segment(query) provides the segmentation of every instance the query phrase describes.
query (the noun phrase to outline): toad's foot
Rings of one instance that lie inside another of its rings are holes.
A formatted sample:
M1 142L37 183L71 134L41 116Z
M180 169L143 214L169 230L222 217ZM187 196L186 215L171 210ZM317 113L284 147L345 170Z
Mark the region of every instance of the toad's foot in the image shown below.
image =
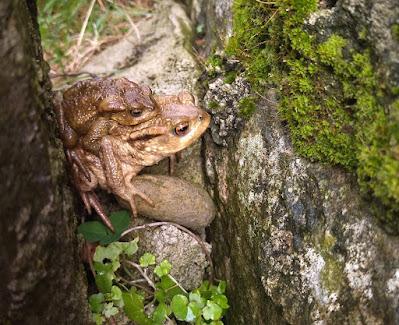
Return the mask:
M135 200L135 196L139 196L140 197L149 204L149 205L154 206L153 202L145 193L141 191L136 189L132 184L132 179L135 175L134 173L130 173L126 175L126 177L125 188L124 193L120 196L127 201L128 201L130 207L133 215L133 217L137 218L138 214L137 212L137 208Z
M134 188L130 186L128 193L129 193L128 199L129 205L132 211L133 217L136 218L137 218L138 215L137 208L135 200L135 196L138 196L148 203L149 205L154 206L154 204L152 200L144 193L135 189Z
M104 209L99 200L97 196L93 191L89 192L85 192L79 191L83 202L84 202L85 207L89 214L91 214L93 208L106 226L113 232L114 232L114 228Z
M84 164L77 151L75 150L67 149L65 150L68 162L72 165L76 165L81 173L85 176L89 183L90 181L91 183L91 178L90 173L86 166Z

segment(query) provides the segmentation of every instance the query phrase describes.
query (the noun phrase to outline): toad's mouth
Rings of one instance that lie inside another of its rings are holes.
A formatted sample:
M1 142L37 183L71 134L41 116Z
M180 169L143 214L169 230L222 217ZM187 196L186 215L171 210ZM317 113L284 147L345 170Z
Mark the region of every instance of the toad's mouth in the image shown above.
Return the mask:
M143 141L147 141L166 134L168 133L168 129L166 127L158 126L155 126L143 129L133 132L129 135L129 141L139 141L139 140Z

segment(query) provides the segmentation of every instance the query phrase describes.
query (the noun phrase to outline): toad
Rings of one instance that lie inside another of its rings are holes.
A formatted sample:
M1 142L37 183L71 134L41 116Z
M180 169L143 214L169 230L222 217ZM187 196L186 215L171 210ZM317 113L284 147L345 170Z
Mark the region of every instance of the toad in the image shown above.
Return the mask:
M128 202L135 217L137 212L133 196L137 195L148 202L152 203L145 194L135 189L131 181L145 166L153 165L165 157L169 157L187 147L201 136L208 126L210 121L209 114L195 106L193 96L187 92L182 92L176 96L151 96L151 100L154 100L157 113L151 118L138 124L128 123L112 118L112 114L107 116L98 111L95 119L89 119L84 112L84 106L77 110L77 115L81 114L93 125L92 130L101 130L94 136L85 130L83 125L76 125L72 116L68 119L71 123L64 123L64 127L74 126L83 136L74 140L71 147L67 139L66 149L72 147L75 158L72 162L72 171L74 182L89 213L93 207L107 226L113 228L94 191L98 187L110 191L123 200ZM85 98L80 98L81 103L85 103ZM70 93L63 98L71 98ZM63 107L72 107L73 105L66 106L63 102ZM65 109L60 113L66 113ZM78 121L84 120L79 117ZM91 145L86 144L91 141Z
M56 112L61 138L66 149L66 153L69 161L76 164L85 175L89 177L87 170L84 167L75 150L79 147L92 153L97 154L100 148L100 139L104 136L110 133L111 129L119 125L132 126L146 121L156 116L159 111L159 108L152 95L151 89L146 86L141 86L125 78L114 79L110 78L97 78L80 81L64 92L62 102L56 106Z

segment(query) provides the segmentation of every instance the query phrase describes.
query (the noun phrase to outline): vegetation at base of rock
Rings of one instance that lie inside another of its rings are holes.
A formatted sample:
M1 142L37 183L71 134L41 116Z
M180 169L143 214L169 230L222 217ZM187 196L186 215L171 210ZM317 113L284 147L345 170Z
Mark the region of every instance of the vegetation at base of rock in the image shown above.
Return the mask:
M110 214L109 218L114 228L114 232L108 229L102 222L96 221L89 221L81 224L78 228L78 233L83 235L86 241L94 243L98 242L102 245L106 245L118 240L123 232L127 229L130 223L131 218L128 211L124 210L120 210L122 211L117 211Z
M278 0L274 2L235 0L233 6L233 25L234 33L226 49L226 54L238 57L245 65L247 78L255 89L260 91L269 85L278 86L281 97L279 109L281 115L288 123L291 133L293 143L298 153L312 160L340 165L357 173L359 182L364 192L374 194L383 204L376 213L380 219L391 222L393 228L398 228L399 220L394 217L399 211L399 100L392 100L397 94L386 86L373 65L373 53L364 40L361 48L354 48L353 44L340 35L332 33L322 40L316 39L316 35L306 31L305 21L317 8L318 0ZM391 33L396 34L394 25Z
M243 97L239 102L239 115L247 119L252 116L256 109L256 105L255 100L253 97Z
M102 324L107 320L126 316L136 324L141 325L161 325L168 319L174 318L179 321L187 323L200 325L204 324L223 325L222 318L229 307L227 298L225 294L226 285L225 281L219 281L217 286L204 281L200 287L188 293L170 273L172 266L166 259L157 265L155 256L149 253L142 255L136 263L133 258L138 249L138 238L129 242L114 242L106 246L97 246L94 258L95 281L99 292L89 297L89 303L92 311L93 321L97 324Z

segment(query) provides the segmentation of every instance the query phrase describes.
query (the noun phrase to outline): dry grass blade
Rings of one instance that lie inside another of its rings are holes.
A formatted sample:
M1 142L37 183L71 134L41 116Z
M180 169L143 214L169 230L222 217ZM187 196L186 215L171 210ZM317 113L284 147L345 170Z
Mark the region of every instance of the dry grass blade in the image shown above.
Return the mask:
M79 34L76 50L77 53L78 51L83 39L85 31L86 31L87 25L95 4L96 0L92 0L91 2L88 10L85 17L81 30Z

